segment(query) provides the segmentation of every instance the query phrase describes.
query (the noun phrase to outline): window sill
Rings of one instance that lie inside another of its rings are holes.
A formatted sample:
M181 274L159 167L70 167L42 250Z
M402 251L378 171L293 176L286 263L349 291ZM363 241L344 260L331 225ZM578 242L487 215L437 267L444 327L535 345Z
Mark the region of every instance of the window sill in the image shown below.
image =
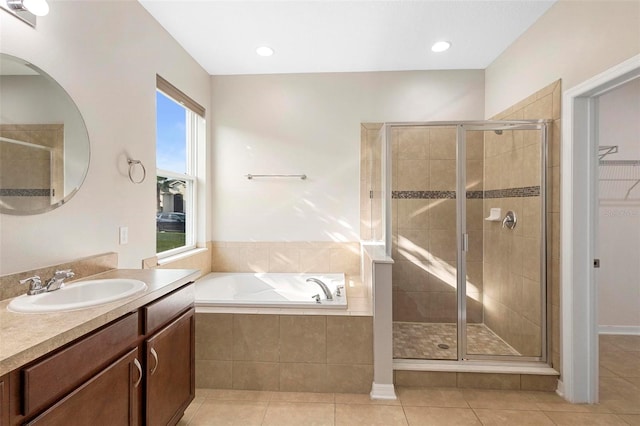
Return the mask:
M157 259L157 265L159 266L163 265L180 260L208 251L208 248L204 247L198 247L173 255Z

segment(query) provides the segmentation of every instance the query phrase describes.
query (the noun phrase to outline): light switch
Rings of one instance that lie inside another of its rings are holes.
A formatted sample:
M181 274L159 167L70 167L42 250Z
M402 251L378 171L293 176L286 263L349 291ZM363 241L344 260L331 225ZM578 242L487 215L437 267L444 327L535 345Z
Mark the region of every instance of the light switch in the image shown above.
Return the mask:
M122 245L128 244L128 227L124 226L120 226L122 227L119 227L119 244Z

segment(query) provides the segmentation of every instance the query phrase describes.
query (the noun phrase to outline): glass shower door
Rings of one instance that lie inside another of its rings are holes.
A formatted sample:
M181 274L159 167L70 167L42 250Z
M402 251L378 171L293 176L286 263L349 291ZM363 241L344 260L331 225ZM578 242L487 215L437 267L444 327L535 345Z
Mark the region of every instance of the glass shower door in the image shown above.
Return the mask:
M545 203L546 123L522 122L467 122L408 124L390 123L386 138L390 143L391 213L389 219L393 273L393 309L394 359L455 360L495 360L544 361L546 357L546 276ZM502 222L509 213L513 218Z
M394 358L411 359L458 360L457 259L456 212L456 126L414 126L408 125L392 127L392 197L393 211L392 233L393 237L392 254L394 259L393 276Z
M538 124L512 127L484 128L472 127L464 132L466 156L466 232L468 239L465 264L466 274L465 305L466 319L463 357L471 359L512 359L531 360L543 358L545 280L544 273L544 239L542 232L545 186L542 170L545 142L543 132Z

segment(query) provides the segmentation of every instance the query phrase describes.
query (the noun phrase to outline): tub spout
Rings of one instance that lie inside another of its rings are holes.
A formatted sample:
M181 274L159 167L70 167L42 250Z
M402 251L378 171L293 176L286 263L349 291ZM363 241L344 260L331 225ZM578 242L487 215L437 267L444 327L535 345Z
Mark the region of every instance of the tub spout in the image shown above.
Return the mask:
M321 288L325 294L327 300L333 300L333 296L332 296L331 292L325 283L318 279L313 277L311 278L307 278L306 281L309 282L314 282L318 284Z

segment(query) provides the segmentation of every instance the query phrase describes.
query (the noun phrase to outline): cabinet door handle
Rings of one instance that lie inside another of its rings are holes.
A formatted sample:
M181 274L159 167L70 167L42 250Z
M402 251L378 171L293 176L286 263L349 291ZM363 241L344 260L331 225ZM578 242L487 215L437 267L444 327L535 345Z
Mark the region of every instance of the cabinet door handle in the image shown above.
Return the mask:
M150 372L151 375L153 375L157 368L159 363L158 357L157 353L154 348L151 348L150 351L151 355L153 356L155 361L155 365L153 367Z
M137 368L139 373L139 377L134 385L134 388L137 388L139 385L142 379L143 373L141 365L137 358L134 359L134 364L136 368Z

